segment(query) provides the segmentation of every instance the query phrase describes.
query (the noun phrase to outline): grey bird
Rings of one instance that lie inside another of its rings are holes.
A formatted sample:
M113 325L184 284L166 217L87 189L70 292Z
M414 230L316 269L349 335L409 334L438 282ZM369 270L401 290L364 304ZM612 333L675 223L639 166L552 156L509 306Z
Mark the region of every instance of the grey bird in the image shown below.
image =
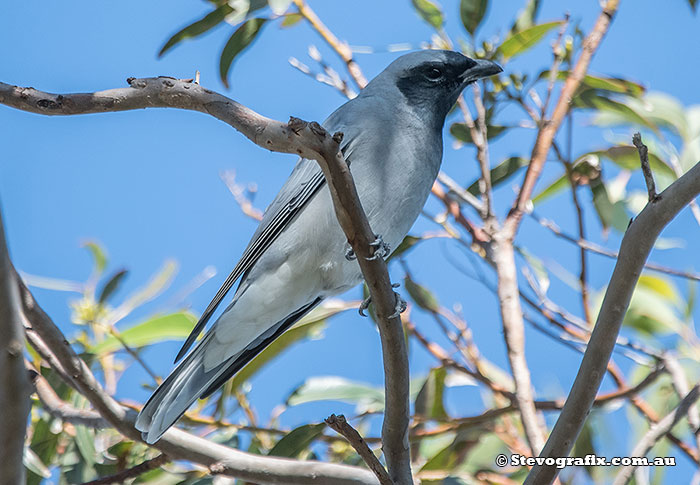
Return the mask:
M153 443L176 422L196 399L208 397L275 339L324 299L350 289L363 281L359 265L347 252L348 244L335 216L330 194L318 164L312 160L300 159L286 182L269 207L240 260L203 314L177 356L176 362L189 350L226 294L237 280L241 280L231 303L191 351L156 390L140 412L136 424L146 442ZM442 132L446 117L462 90L471 82L503 71L496 63L483 60L473 60L457 52L436 50L425 50L402 55L376 77L353 99L339 107L322 125L331 133L344 133L341 150L350 167L360 199L373 231L382 238L383 248L396 248L406 235L421 211L439 171L443 149Z

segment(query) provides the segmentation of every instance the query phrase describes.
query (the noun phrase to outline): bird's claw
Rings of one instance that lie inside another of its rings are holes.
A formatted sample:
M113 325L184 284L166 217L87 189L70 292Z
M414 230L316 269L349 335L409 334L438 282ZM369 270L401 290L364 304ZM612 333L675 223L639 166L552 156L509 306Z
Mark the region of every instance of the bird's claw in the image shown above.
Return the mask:
M395 308L395 312L389 316L390 319L397 317L407 309L407 302L402 298L398 292L394 292L395 300L396 301ZM370 296L363 300L359 307L358 311L361 316L365 317L367 316L363 311L367 310L372 301L371 296ZM392 288L397 288L401 285L398 283L391 284Z
M345 252L345 259L349 261L353 261L356 260L356 256L352 247L348 247Z
M389 245L383 241L382 235L375 235L375 240L369 244L374 250L373 255L365 259L369 261L375 260L379 258L385 258L390 254L391 250Z
M407 308L407 303L401 296L398 292L394 292L395 297L396 301L395 312L391 315L389 316L390 320L392 318L399 317L401 313L403 313Z

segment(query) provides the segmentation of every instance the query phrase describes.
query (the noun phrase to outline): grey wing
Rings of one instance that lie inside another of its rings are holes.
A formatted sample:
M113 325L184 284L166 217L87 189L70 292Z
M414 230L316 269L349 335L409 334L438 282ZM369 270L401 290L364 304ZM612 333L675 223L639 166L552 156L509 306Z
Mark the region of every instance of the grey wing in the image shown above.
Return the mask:
M266 210L262 220L238 263L226 279L200 318L175 358L175 362L181 359L188 351L236 280L247 272L287 226L310 199L325 183L324 176L316 161L301 158L276 197Z

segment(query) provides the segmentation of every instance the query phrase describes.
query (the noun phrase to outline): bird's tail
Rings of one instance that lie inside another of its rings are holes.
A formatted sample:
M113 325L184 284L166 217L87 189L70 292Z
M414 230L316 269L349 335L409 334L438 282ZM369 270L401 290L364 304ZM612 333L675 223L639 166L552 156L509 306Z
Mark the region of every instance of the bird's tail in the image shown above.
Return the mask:
M204 356L214 332L209 332L179 364L156 390L139 413L135 427L141 431L144 441L151 444L157 441L185 412L196 399L208 397L280 335L320 302L321 298L301 308L271 327L252 342L246 346L244 350L211 369L205 371Z

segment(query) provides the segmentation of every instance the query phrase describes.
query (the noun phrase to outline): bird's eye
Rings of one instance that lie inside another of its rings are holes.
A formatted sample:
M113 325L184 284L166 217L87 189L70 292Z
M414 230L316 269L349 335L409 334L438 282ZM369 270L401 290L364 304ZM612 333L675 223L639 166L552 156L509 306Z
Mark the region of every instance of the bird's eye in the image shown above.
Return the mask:
M438 68L431 68L431 69L427 71L426 75L429 79L434 80L438 80L442 78L443 76L443 72Z

